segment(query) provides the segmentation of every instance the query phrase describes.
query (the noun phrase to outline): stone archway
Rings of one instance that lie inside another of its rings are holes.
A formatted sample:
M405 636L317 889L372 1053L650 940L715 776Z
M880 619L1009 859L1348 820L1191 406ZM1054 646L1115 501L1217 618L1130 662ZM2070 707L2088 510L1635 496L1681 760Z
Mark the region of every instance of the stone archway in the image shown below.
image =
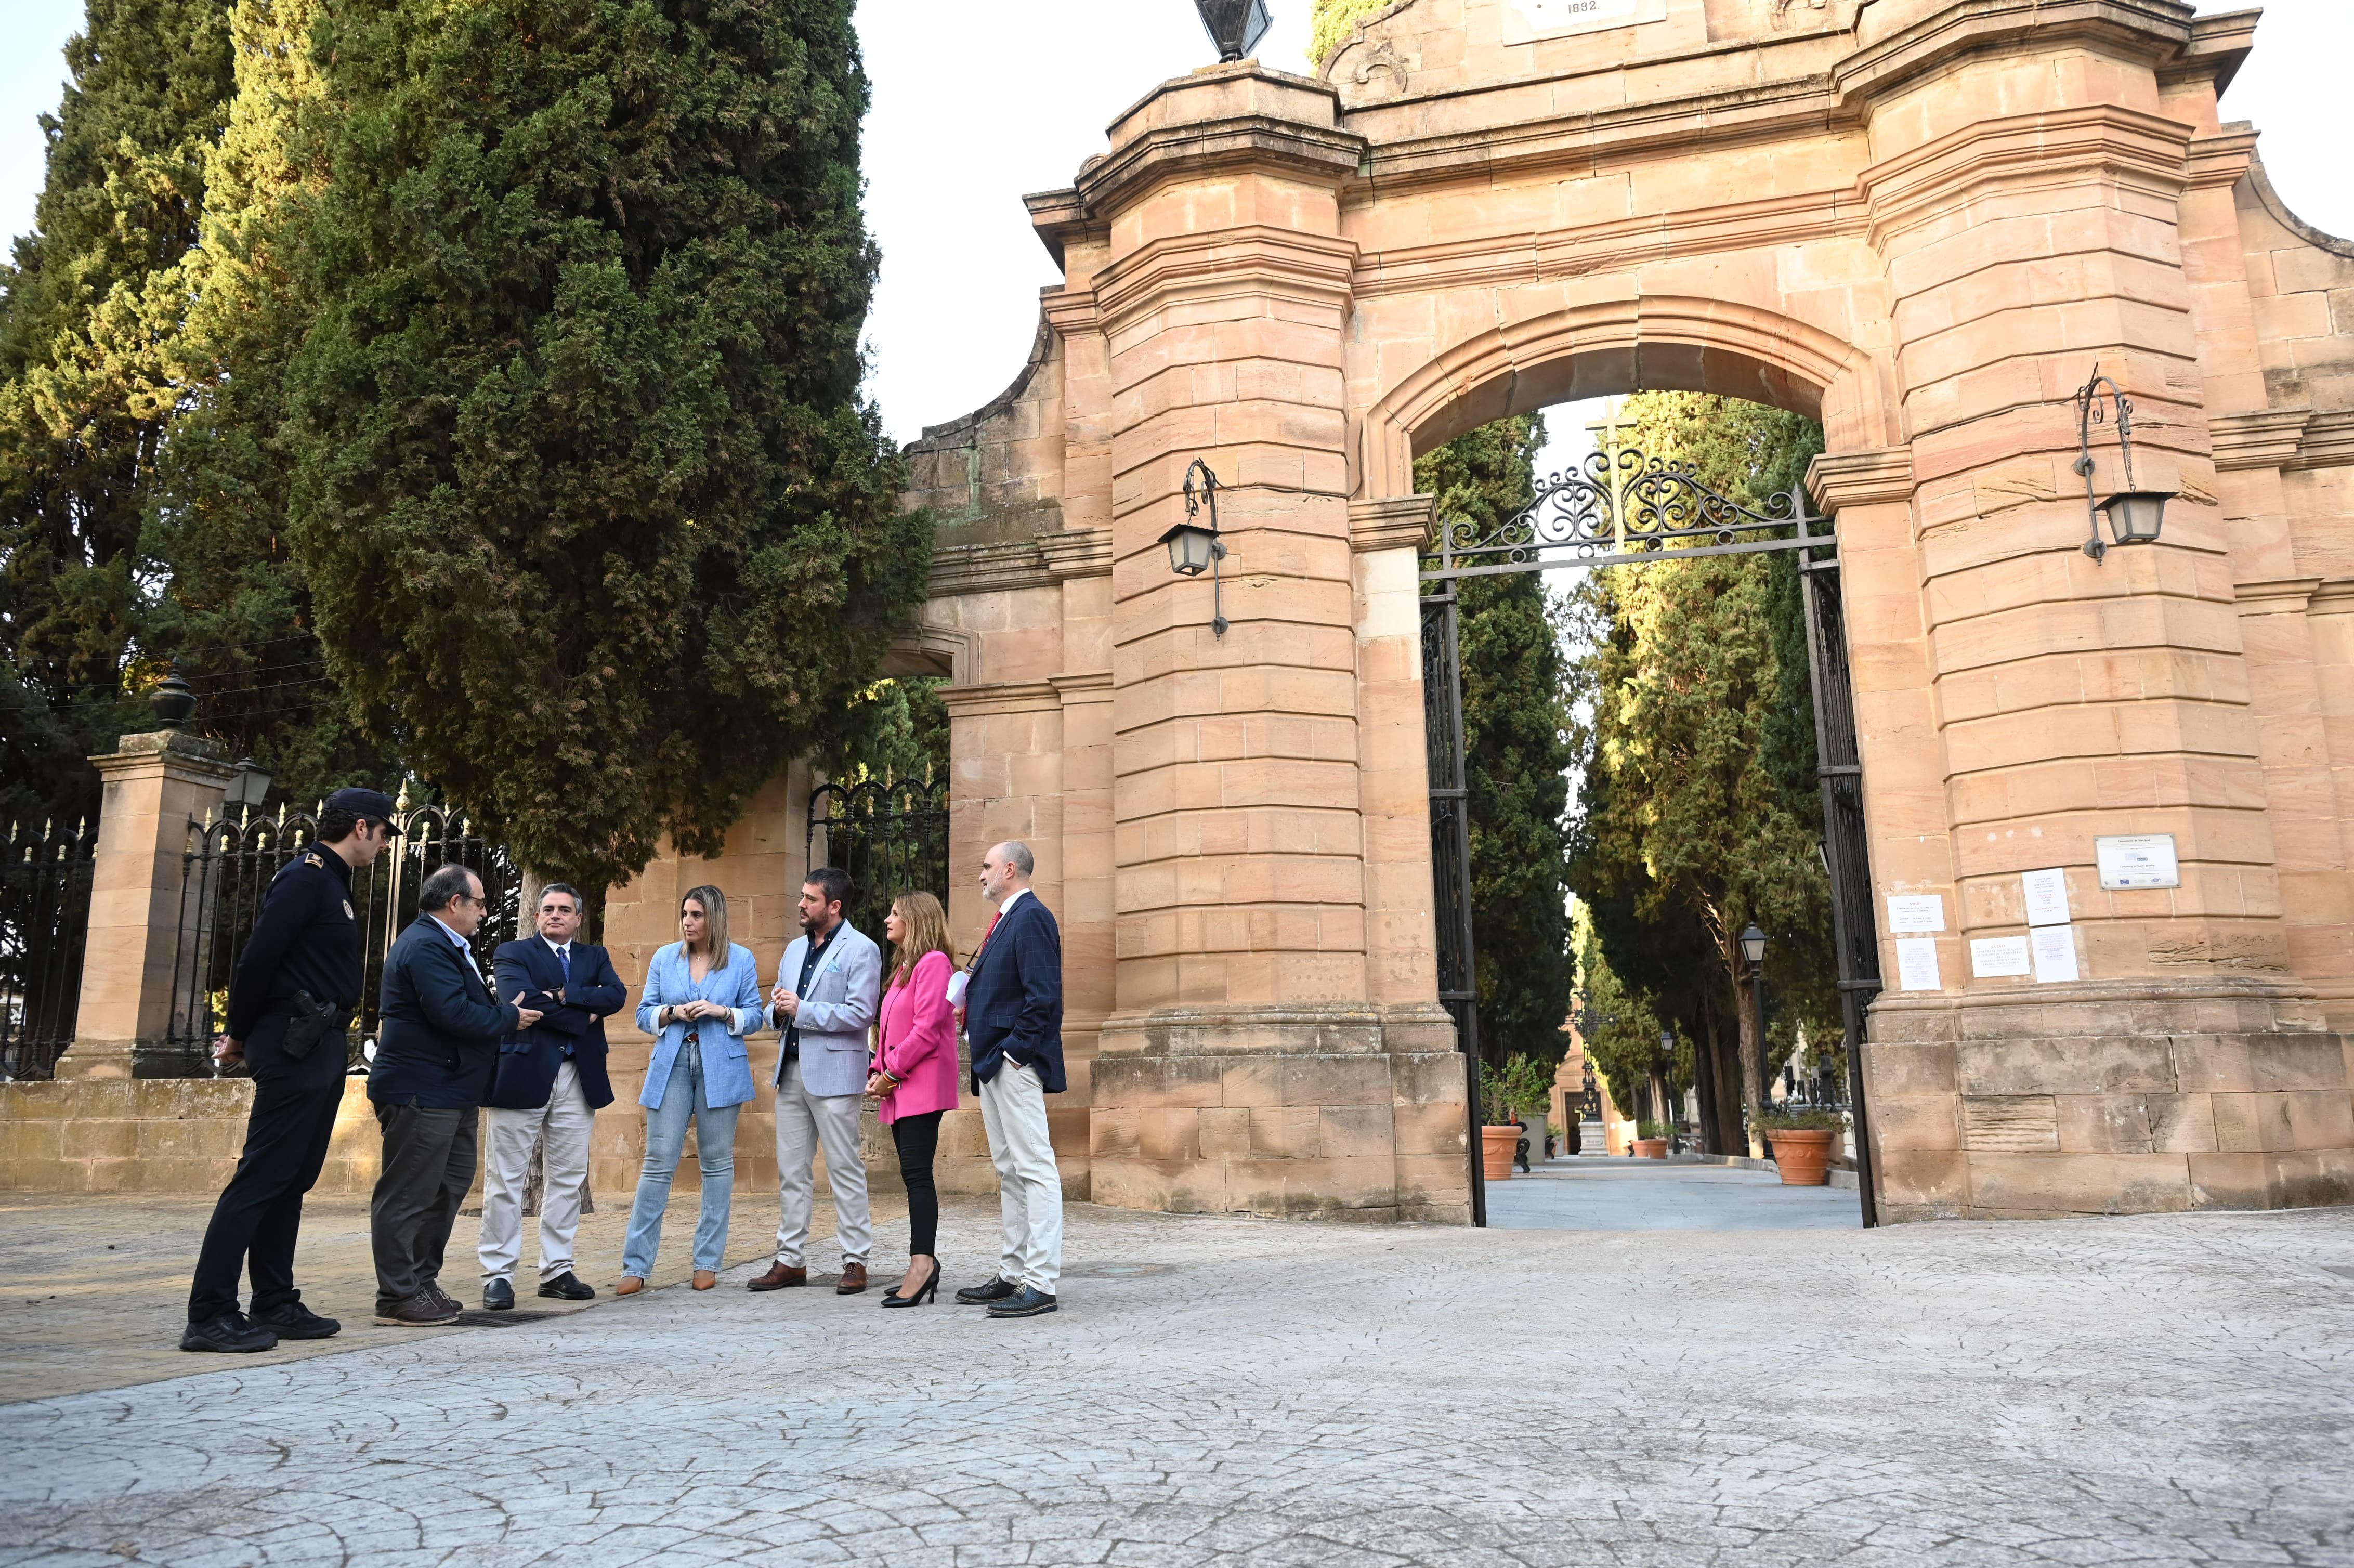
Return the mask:
M1028 837L1070 938L1068 1042L1082 1064L1057 1128L1072 1188L1135 1206L1449 1219L1463 1214L1462 1082L1434 992L1414 563L1429 505L1411 490L1412 452L1500 413L1635 386L1709 389L1819 411L1831 444L1811 483L1840 523L1884 972L1898 973L1896 940L1926 942L1937 976L1876 1005L1866 1051L1884 1218L2340 1202L2354 1198L2354 1106L2339 1033L2354 1018L2354 901L2333 768L2354 766L2318 689L2354 598L2354 503L2326 471L2347 461L2354 350L2323 303L2354 260L2270 215L2246 132L2217 123L2214 98L2253 40L2249 16L2195 17L2178 1L1658 0L1627 25L1537 26L1519 0L1405 0L1368 20L1316 79L1229 65L1162 83L1119 119L1073 188L1027 198L1066 281L1046 294L1039 349L1004 397L916 445L916 493L944 517L928 639L961 650L953 707L959 863L992 837ZM2179 493L2162 545L2088 561L2071 392L2098 360L2139 403L2137 472ZM1170 576L1158 544L1197 456L1226 481L1225 636L1211 630L1206 585ZM2027 930L2022 873L2062 872L2080 979L2036 984L1986 957ZM2096 838L2171 834L2181 885L2158 893L2102 887ZM1888 928L1886 897L1928 924L1918 935Z

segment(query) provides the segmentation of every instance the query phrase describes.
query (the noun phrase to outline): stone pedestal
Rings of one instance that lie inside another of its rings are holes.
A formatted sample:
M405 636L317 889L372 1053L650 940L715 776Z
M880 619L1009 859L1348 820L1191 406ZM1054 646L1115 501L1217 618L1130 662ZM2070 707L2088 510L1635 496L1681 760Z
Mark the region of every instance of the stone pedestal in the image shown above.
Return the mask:
M58 1079L130 1078L141 1044L159 1045L169 1028L175 950L181 939L180 906L189 823L217 814L235 769L211 743L183 732L170 730L121 736L118 752L91 758L104 783L75 1043L55 1065Z

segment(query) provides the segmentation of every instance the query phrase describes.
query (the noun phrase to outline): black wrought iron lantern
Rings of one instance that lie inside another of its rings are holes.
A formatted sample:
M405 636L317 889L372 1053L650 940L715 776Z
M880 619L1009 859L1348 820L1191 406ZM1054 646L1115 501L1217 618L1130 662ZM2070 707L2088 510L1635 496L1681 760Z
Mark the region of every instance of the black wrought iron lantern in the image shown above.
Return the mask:
M1753 923L1743 931L1738 938L1747 964L1754 969L1763 964L1769 940L1765 932Z
M1221 63L1243 60L1254 53L1272 24L1266 0L1195 0L1196 9L1213 43L1219 48Z
M259 810L264 803L274 776L249 757L236 763L237 771L225 791L223 806L231 810L244 809Z
M163 729L180 729L193 715L197 705L196 694L181 675L177 661L174 659L167 675L152 690L149 699L157 722Z
M1217 567L1227 553L1219 533L1215 497L1220 483L1203 460L1195 458L1186 472L1183 492L1187 518L1161 535L1161 542L1168 548L1172 569L1180 575L1194 577L1208 569L1214 579L1214 634L1221 638L1230 624L1222 614L1222 580ZM1200 521L1204 508L1208 514L1206 527Z
M2132 405L2113 379L2100 374L2096 364L2092 378L2075 395L2080 417L2080 455L2073 468L2085 480L2090 533L2083 551L2098 563L2110 546L2101 537L2100 518L2107 517L2111 537L2117 546L2155 544L2160 536L2167 502L2173 498L2173 493L2135 489L2130 435ZM2090 453L2089 440L2092 425L2102 422L2106 413L2100 389L2105 384L2108 402L2115 409L2126 489L2096 501L2093 480L2095 466Z

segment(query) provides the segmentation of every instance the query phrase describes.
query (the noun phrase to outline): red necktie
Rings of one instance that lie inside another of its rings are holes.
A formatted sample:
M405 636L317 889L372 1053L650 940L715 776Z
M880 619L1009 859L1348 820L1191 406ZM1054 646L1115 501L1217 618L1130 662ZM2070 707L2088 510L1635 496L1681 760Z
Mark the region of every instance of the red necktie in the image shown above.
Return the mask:
M975 949L969 968L977 967L978 962L996 927L1002 917L1002 910L993 913L980 946Z

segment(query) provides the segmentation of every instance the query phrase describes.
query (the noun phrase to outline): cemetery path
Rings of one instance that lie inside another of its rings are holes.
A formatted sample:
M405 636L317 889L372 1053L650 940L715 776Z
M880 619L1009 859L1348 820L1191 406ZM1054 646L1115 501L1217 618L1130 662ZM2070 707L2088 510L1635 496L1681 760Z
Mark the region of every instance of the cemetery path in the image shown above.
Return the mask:
M1061 1313L1006 1323L948 1304L882 1314L869 1295L744 1292L748 1262L705 1295L675 1287L498 1330L394 1335L355 1325L344 1353L205 1363L183 1378L0 1406L0 1563L630 1563L651 1561L939 1563L1819 1564L2354 1563L2347 1460L2354 1415L2354 1211L1905 1226L1874 1231L1587 1232L1384 1228L1075 1209ZM995 1251L989 1209L963 1202L946 1216L949 1285L985 1277ZM878 1227L878 1263L905 1245L897 1221Z

